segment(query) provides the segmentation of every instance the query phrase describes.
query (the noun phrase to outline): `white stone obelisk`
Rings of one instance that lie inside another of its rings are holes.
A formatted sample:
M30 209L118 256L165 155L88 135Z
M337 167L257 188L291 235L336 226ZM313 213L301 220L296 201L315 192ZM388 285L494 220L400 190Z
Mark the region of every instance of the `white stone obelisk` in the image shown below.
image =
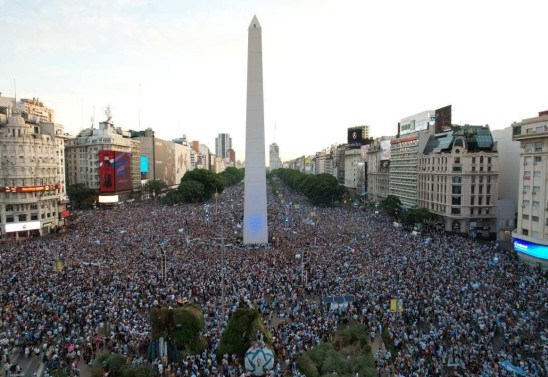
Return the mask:
M246 130L245 171L244 212L244 244L268 244L267 204L266 193L265 139L264 132L264 109L263 86L262 55L262 38L261 27L255 15L248 29L248 52L247 85Z

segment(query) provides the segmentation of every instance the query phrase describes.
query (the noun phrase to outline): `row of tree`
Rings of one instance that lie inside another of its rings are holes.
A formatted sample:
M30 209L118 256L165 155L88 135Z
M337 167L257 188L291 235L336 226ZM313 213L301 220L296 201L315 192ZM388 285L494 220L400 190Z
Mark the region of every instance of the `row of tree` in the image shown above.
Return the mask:
M188 203L195 203L210 199L216 193L220 194L227 187L238 183L242 181L245 173L243 169L238 169L234 167L229 167L219 174L216 174L204 169L197 169L187 172L181 180L179 186L175 189L168 189L166 182L159 180L149 180L143 187L143 191L148 193L154 197L158 197L165 193L162 201L167 204ZM97 199L97 192L81 183L67 186L67 193L74 209L92 209Z
M430 212L425 208L409 209L403 210L401 201L396 195L388 195L385 199L380 202L380 208L384 210L387 214L398 219L407 224L426 223L437 221L439 221L439 216Z
M335 177L329 174L321 174L317 175L305 174L293 169L280 168L273 171L272 174L280 178L289 187L303 194L309 198L314 205L333 205L335 202L340 201L346 192L346 188L338 183Z

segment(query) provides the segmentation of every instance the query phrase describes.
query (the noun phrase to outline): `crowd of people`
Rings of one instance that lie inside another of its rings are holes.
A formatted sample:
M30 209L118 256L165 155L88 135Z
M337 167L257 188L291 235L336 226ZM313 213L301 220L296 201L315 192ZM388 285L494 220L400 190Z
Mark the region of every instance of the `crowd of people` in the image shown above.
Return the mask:
M82 212L70 222L67 233L0 245L0 346L5 350L15 349L67 366L90 362L99 348L125 355L135 365L147 362L146 351L150 339L149 310L153 305L188 300L201 305L206 319L207 350L176 364L154 359L152 363L159 375L195 376L240 375L245 372L241 360L231 354L217 359L215 351L231 312L243 303L258 307L272 333L277 360L272 375L298 374L295 361L301 354L329 338L343 321L354 320L364 323L373 339L382 335L395 352L375 355L379 375L414 376L510 376L514 373L500 366L503 362L521 369L529 376L548 375L547 310L547 280L542 271L520 264L512 252L501 250L496 245L424 229L417 234L392 226L392 220L373 208L315 208L280 183L278 194L269 193L269 245L247 247L241 244L243 228L243 185L231 187L208 204L165 206L154 200L127 204L107 210ZM340 306L325 304L322 298L330 296L348 296L353 298ZM400 299L404 310L391 311L390 299ZM3 352L3 364L9 363L9 352ZM226 266L223 282L222 260Z

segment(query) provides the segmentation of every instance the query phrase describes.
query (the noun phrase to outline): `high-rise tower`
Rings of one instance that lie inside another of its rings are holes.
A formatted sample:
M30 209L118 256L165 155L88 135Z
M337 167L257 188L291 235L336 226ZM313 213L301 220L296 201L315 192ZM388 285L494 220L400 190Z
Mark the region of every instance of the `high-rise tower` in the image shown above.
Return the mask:
M268 240L267 207L266 192L265 140L264 133L264 107L262 61L262 38L261 27L256 16L254 16L248 30L248 53L247 86L246 129L245 183L244 200L244 244L266 244Z

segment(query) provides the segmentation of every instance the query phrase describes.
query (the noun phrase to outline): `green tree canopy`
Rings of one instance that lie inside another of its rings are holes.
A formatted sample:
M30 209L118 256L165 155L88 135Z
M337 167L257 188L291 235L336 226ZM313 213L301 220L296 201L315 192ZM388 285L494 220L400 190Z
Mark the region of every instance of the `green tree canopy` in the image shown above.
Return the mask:
M382 209L386 211L390 216L397 216L401 211L401 201L397 196L393 195L388 195L380 204Z
M94 203L96 199L96 195L95 191L89 188L85 185L81 183L70 185L67 188L67 194L71 202L76 209L88 209L92 208Z
M272 336L265 327L259 312L256 308L240 307L231 316L223 334L221 341L217 350L217 355L222 355L226 353L231 354L235 354L242 358L247 350L257 339L257 332L263 334L263 341L270 346L272 342Z
M342 198L346 191L344 187L338 184L336 178L329 174L310 175L302 173L292 169L287 169L281 168L273 171L273 174L281 178L287 186L305 195L316 205L330 205Z
M218 175L208 170L204 169L197 169L186 172L181 181L182 184L185 181L192 180L201 183L204 187L204 199L210 199L216 192L220 194L224 189L224 183L222 178Z
M195 203L204 200L205 190L204 185L200 182L193 180L183 180L178 187L177 191L179 192L181 201L188 203Z
M163 337L171 341L184 351L196 353L203 351L207 344L205 340L199 336L205 325L204 317L199 306L192 304L186 304L182 306L173 308L167 307L155 307L150 310L149 318L152 329L151 334L153 339L157 339Z
M169 187L167 185L164 181L160 180L150 180L145 183L145 184L143 188L144 191L148 192L157 196L158 196Z

